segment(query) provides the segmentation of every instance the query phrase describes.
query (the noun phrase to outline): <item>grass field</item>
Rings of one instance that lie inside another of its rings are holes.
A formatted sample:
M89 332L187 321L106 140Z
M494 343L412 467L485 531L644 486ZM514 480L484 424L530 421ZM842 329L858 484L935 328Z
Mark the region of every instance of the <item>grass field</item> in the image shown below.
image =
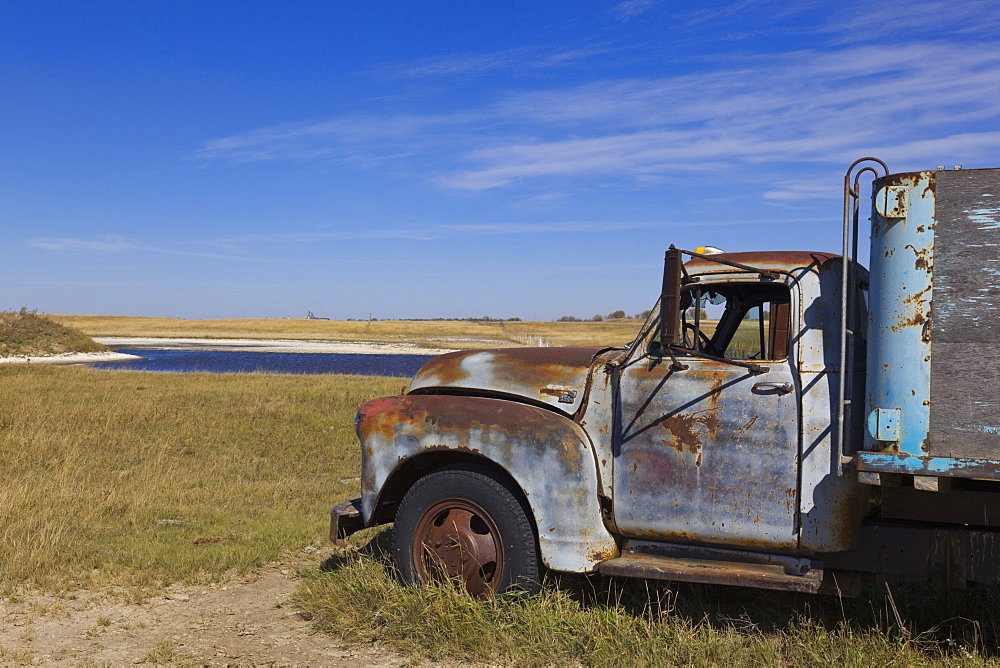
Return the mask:
M27 583L56 588L110 584L149 588L173 581L215 580L230 569L247 570L276 557L283 550L300 550L308 544L325 544L330 505L359 492L360 454L353 431L353 417L360 403L372 397L399 392L402 380L373 377L268 375L152 374L18 365L0 369L0 475L0 590Z
M114 373L87 369L20 366L0 369L0 474L0 595L12 595L25 584L58 590L115 584L139 597L173 582L210 582L313 545L325 545L329 506L358 493L359 450L352 428L357 405L371 397L399 392L401 380L373 377ZM381 641L418 660L523 665L582 664L683 665L996 665L998 638L996 588L950 593L895 586L891 603L880 589L857 601L733 589L571 577L550 583L540 596L480 604L445 586L411 589L397 585L383 557L387 533L375 528L352 538L355 546L305 574L296 601L325 633L353 642Z
M51 320L76 328L90 336L139 336L185 338L242 338L261 339L272 338L358 342L414 343L437 348L480 348L500 346L537 345L539 336L549 346L599 345L620 346L634 338L642 321L626 319L596 322L403 321L335 321L292 319L252 319L190 320L163 318L118 316L50 315Z

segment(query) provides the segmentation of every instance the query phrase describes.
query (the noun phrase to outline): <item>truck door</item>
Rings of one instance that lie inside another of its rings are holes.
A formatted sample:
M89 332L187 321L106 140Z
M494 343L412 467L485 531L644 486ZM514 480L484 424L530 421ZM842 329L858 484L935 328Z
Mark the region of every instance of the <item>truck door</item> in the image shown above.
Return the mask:
M620 370L614 470L614 517L619 531L625 536L779 549L796 549L798 532L799 390L789 337L792 322L791 289L783 283L750 280L746 282L698 283L685 289L681 297L683 346L675 352L684 370L672 369L670 357L648 354L660 346L653 338Z

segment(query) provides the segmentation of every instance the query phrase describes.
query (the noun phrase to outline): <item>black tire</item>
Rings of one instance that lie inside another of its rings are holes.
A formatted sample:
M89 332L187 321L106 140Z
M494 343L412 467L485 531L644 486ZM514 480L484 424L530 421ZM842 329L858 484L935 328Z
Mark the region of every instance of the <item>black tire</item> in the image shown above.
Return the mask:
M482 600L515 587L533 594L540 589L540 558L530 512L521 501L519 490L512 489L507 482L486 469L475 467L450 467L430 474L417 481L406 494L397 512L393 534L393 554L400 577L406 584L422 584L432 580L448 580L460 582L472 597Z

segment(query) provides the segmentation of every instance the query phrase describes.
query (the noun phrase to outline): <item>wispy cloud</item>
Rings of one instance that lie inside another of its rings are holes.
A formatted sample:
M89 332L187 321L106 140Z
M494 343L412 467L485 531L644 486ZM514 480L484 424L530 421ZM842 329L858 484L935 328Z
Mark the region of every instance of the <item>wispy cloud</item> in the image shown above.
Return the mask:
M506 69L524 61L529 51L525 49L513 49L499 52L483 54L459 54L429 57L406 63L382 67L381 73L400 78L451 77L478 76L499 70Z
M232 245L227 248L228 253L208 252L198 249L199 242L187 242L184 247L172 247L156 246L113 235L108 235L103 237L90 239L76 238L35 238L26 240L25 244L30 247L52 252L69 255L122 253L129 252L150 253L220 259L238 260L258 262L268 260L247 255L243 249Z
M285 124L262 128L234 136L206 141L196 153L196 157L207 160L223 159L241 161L330 158L348 159L363 158L372 159L378 156L380 149L371 149L387 145L396 146L429 132L434 132L446 127L460 126L470 122L469 114L448 114L433 116L402 115L387 117L343 117L328 121L308 124ZM366 149L359 154L358 147Z
M661 230L703 227L707 223L665 219L655 220L607 222L574 220L537 223L511 221L490 223L417 225L408 227L355 226L341 229L331 229L286 233L273 233L233 236L198 243L204 246L234 248L281 244L313 244L327 242L379 240L429 241L467 237L585 234L610 234L640 230ZM711 224L721 226L754 224L745 220L718 220Z
M830 188L829 183L837 183L833 177L821 183L803 183L788 181L777 183L773 189L766 191L763 195L764 199L779 201L829 199L839 198L842 193L835 188Z
M610 11L625 21L649 10L659 4L662 4L662 0L626 0L614 6Z
M116 253L141 248L140 244L117 236L110 235L97 239L57 238L40 238L30 239L25 242L28 246L44 250L62 253L79 253L83 252Z
M350 227L298 232L232 236L205 243L220 246L238 247L255 244L289 243L306 244L329 241L370 240L391 239L421 241L448 238L482 236L610 232L659 227L666 225L663 221L629 221L612 223L593 221L562 221L538 223L515 222L505 222L465 224L433 224L392 227L366 226L359 225Z
M661 173L683 165L687 169L766 162L841 162L859 152L876 149L896 160L928 159L944 151L962 151L970 160L996 154L1000 147L992 127L1000 117L995 101L1000 95L1000 53L973 45L915 45L892 47L854 47L832 54L810 50L777 57L747 58L743 67L663 79L597 82L569 90L519 94L506 100L503 106L509 117L531 118L550 136L563 126L577 136L544 140L499 142L464 153L463 160L480 166L454 172L442 181L452 187L476 190L501 186L515 181L550 176L636 175ZM977 130L958 134L949 130L959 125Z
M723 172L766 163L845 163L863 153L876 153L893 162L934 164L954 158L972 162L1000 155L1000 105L1000 49L959 41L906 42L901 39L888 46L851 43L773 55L742 54L739 59L703 64L698 72L666 77L600 80L574 86L502 92L491 103L442 114L345 116L320 123L277 126L206 142L198 153L199 158L243 161L322 158L353 162L370 167L391 161L412 174L450 188L476 191L546 179L545 188L552 190L552 179L630 178L643 183L682 169ZM475 63L441 62L421 65L435 71L506 66L525 57L523 52L506 52ZM772 189L771 200L790 200L807 191L801 185Z
M469 53L449 54L424 58L404 63L385 65L376 70L374 74L395 79L445 79L451 81L483 76L502 71L561 68L578 64L587 59L616 50L607 45L592 45L580 47L558 49L535 47L525 47L486 53Z
M922 39L940 40L951 37L968 38L996 38L1000 30L1000 14L995 0L968 0L958 3L947 0L916 0L907 4L905 11L901 11L899 6L891 3L845 3L831 13L829 21L821 28L834 36L837 43L855 43L890 39L895 42Z

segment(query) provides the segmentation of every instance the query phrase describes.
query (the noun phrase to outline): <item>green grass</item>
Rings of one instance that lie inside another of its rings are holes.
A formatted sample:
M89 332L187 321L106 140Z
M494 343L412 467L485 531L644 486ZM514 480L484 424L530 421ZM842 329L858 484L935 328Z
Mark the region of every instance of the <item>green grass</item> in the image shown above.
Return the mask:
M0 312L0 357L27 355L48 355L73 352L98 352L108 350L105 346L96 343L77 329L56 322L46 317L40 316L34 311L23 307L17 312L8 311Z
M897 586L893 603L877 588L865 599L849 600L732 588L565 576L549 582L540 595L479 603L447 584L414 589L398 585L382 553L388 537L382 532L360 549L329 560L321 570L310 573L297 591L297 602L320 629L346 642L382 643L417 660L523 665L742 665L836 665L849 666L896 665L996 665L995 589L958 594Z

